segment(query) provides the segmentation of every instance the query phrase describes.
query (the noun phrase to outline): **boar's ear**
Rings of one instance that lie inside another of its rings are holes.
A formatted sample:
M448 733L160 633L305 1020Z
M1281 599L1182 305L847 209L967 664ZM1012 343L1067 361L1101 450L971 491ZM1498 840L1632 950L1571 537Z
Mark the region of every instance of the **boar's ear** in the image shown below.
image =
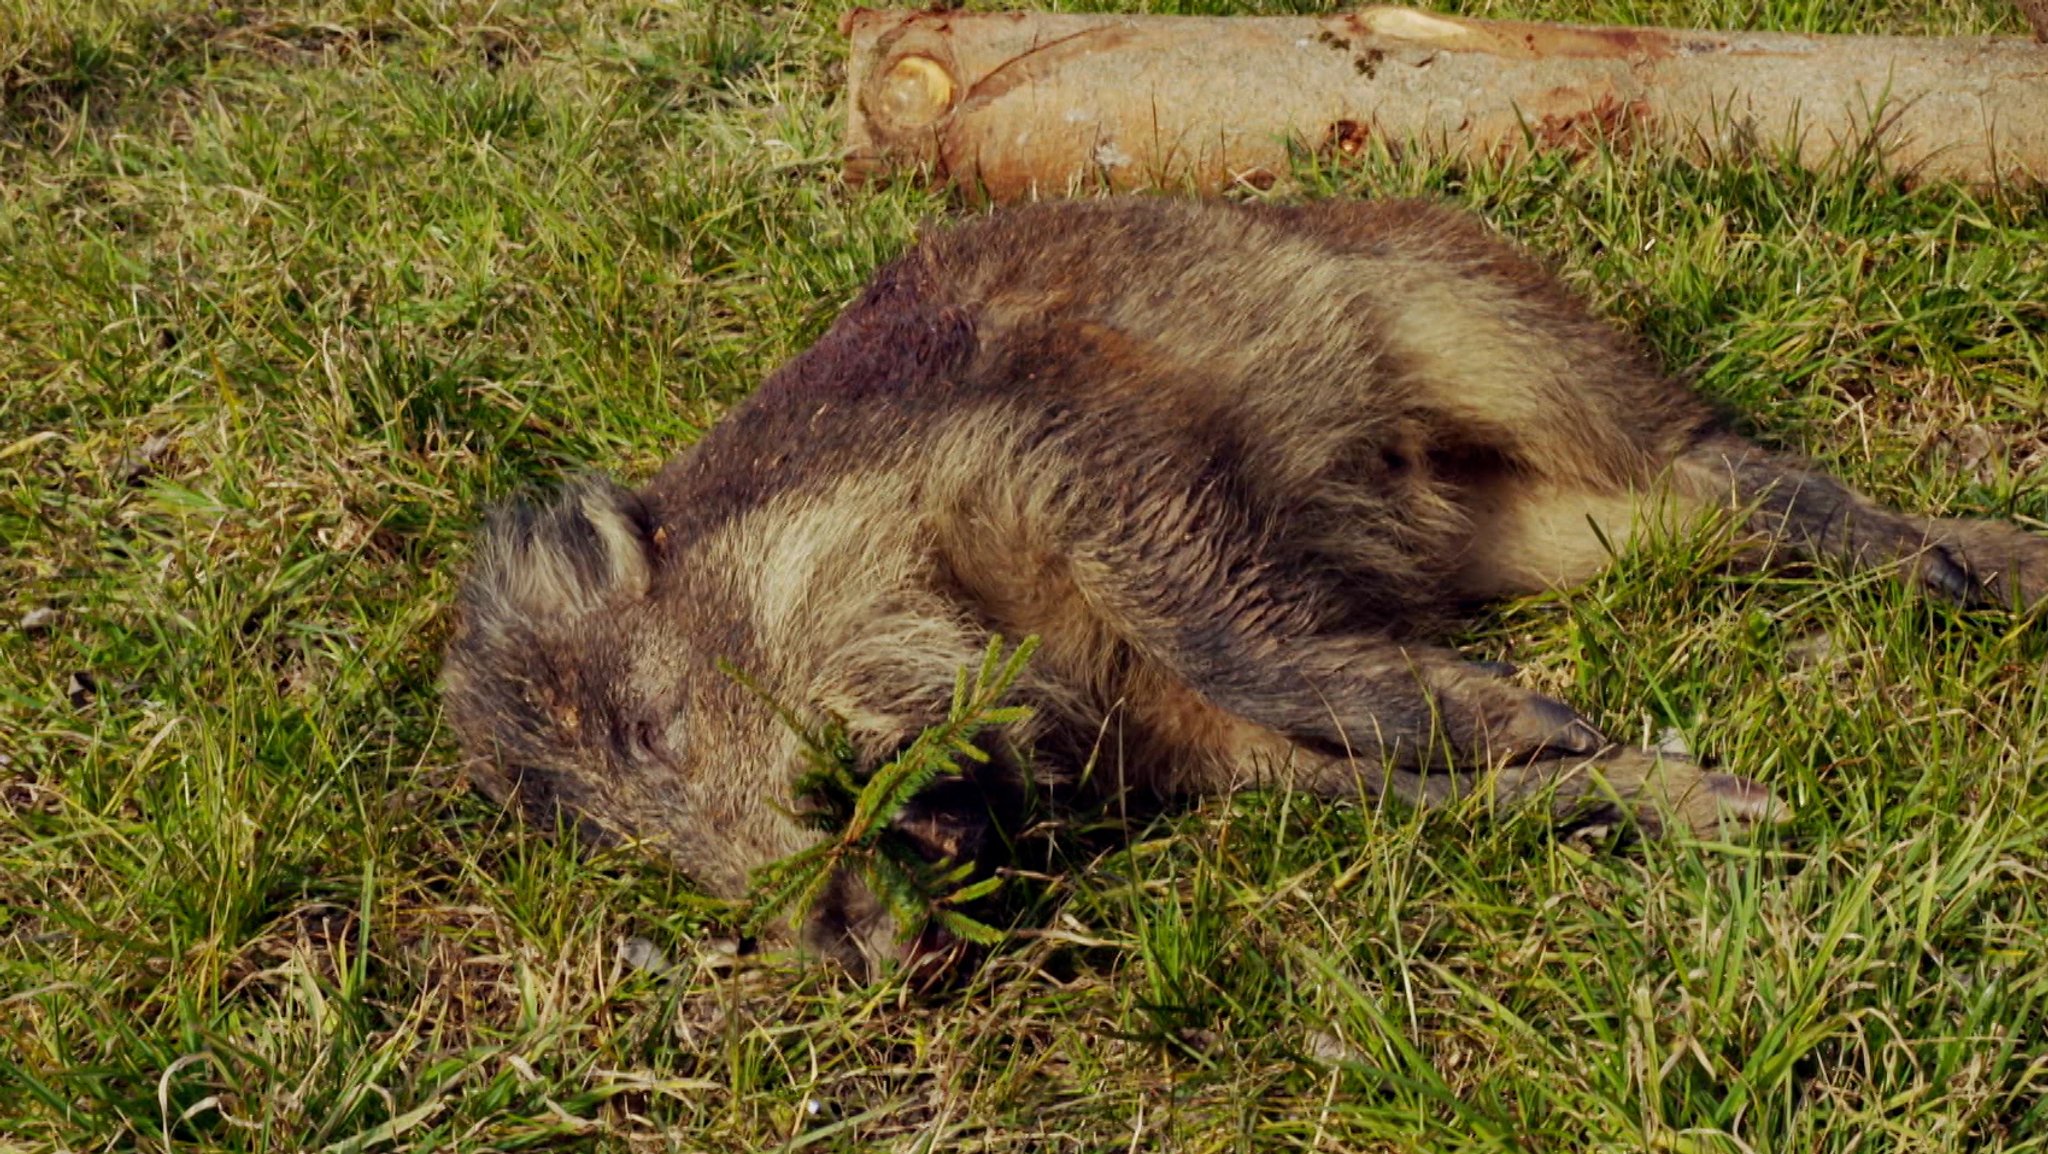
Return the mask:
M494 509L482 533L462 598L469 622L512 621L536 626L548 622L568 623L592 612L646 595L652 579L650 516L637 495L607 480L593 477L572 482L549 505L511 504Z
M477 541L474 559L461 591L457 625L444 656L442 682L448 717L466 750L471 778L483 792L502 803L515 800L542 825L576 814L579 826L606 827L608 814L593 789L592 743L609 735L608 720L590 707L609 691L618 651L587 634L584 625L647 594L652 577L650 518L641 499L609 481L594 478L573 482L546 505L513 504L494 509Z

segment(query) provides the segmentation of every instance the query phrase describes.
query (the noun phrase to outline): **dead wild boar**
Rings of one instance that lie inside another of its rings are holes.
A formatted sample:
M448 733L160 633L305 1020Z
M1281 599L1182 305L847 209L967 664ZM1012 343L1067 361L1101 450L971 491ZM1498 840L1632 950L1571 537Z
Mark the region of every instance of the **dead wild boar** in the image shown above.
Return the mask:
M773 701L843 722L862 761L878 765L945 714L958 670L978 663L992 634L1043 640L1017 695L1036 712L1010 739L1041 775L1111 757L1092 777L1170 797L1269 785L1340 797L1389 793L1424 807L1478 791L1502 802L1541 797L1563 814L1616 804L1649 828L1774 820L1784 811L1763 786L1674 756L1611 742L1567 704L1523 688L1434 640L1461 607L1586 580L1630 537L1720 511L1736 518L1764 558L1889 569L1947 599L2026 606L2048 597L2048 540L1998 523L1896 515L1793 457L1747 443L1535 263L1465 214L1407 201L1279 206L1130 198L1027 207L937 231L884 269L824 336L639 491L584 480L546 504L497 509L477 542L444 672L447 709L483 791L538 818L654 845L712 893L740 896L753 869L817 839L789 814L800 739L718 663L743 669ZM840 878L800 936L860 971L903 950L873 895ZM977 778L946 785L905 815L955 850L979 828L983 798L1012 786L1001 757Z

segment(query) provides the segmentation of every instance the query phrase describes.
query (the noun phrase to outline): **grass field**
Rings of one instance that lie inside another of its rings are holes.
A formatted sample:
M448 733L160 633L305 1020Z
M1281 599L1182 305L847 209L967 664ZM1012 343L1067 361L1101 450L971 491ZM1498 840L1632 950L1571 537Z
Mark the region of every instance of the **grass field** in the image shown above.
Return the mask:
M1800 813L1783 833L1724 844L1577 843L1532 818L1377 811L1270 795L1202 805L1109 847L1054 857L1032 918L957 991L936 999L721 948L720 909L633 853L591 856L506 820L463 788L433 688L463 536L486 500L585 466L642 478L826 324L869 272L947 205L930 191L839 187L837 10L680 3L386 0L350 5L0 1L0 1150L1406 1150L2044 1150L2048 1129L2048 621L1930 606L1878 581L1727 573L1709 541L1676 541L1629 557L1591 588L1502 607L1463 639L1627 736L1677 731L1700 752L1771 783ZM1311 195L1433 194L1471 205L1529 245L1771 443L1802 449L1896 505L2048 522L2048 204L1742 166L1702 170L1637 156L1489 174L1390 162L1301 177ZM2004 0L1860 4L1837 0L1467 3L1469 14L1845 31L2019 32Z

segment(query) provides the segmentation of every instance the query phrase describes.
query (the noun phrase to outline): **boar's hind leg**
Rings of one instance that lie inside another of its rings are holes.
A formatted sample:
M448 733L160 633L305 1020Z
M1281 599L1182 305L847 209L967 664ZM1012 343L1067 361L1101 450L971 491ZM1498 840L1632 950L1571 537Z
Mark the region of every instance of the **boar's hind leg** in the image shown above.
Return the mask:
M1694 516L1699 506L1663 481L1632 489L1616 484L1525 481L1502 477L1470 484L1464 499L1472 527L1451 580L1460 598L1490 600L1576 586L1596 576L1638 535L1651 529L1673 530Z
M2048 538L1994 521L1918 517L1889 511L1799 458L1767 451L1731 435L1708 437L1679 460L1675 479L1693 496L1746 514L1750 531L1763 538L1769 561L1830 559L1861 569L1896 569L1923 587L1954 602L2026 608L2048 600Z
M1764 565L1829 560L1861 570L1891 569L1941 597L1962 604L2028 608L2048 600L2048 538L1995 520L1916 517L1886 509L1798 457L1771 452L1729 434L1710 434L1678 456L1668 475L1637 489L1601 484L1485 478L1467 484L1464 499L1473 526L1452 581L1461 597L1489 599L1575 585L1595 575L1630 539L1647 527L1681 528L1702 511L1719 510L1742 517L1755 545L1749 558Z

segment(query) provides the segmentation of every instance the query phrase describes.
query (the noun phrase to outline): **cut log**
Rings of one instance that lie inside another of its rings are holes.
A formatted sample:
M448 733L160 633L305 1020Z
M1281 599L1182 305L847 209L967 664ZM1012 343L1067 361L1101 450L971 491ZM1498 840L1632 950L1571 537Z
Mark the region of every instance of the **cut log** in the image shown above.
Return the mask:
M1290 147L1349 154L1379 141L1394 149L1419 147L1458 156L1510 156L1532 149L1657 146L1702 160L1769 150L1816 169L1875 156L1909 180L2039 184L2048 179L2048 50L2020 38L1902 38L1568 26L1452 18L1400 8L1377 7L1330 18L1213 18L854 10L841 25L851 38L847 175L857 181L890 169L924 169L996 201L1061 194L1083 188L1267 186L1288 170Z

